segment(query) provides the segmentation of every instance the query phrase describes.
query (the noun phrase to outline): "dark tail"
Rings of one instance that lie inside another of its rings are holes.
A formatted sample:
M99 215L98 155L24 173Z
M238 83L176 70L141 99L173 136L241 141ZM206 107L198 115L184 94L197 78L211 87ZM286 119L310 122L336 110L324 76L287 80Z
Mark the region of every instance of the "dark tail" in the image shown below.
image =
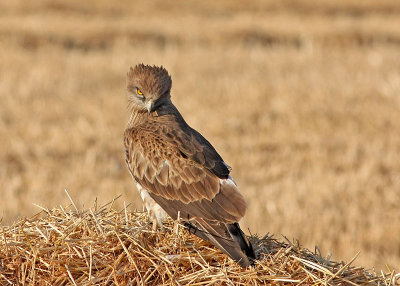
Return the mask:
M256 257L253 247L246 237L240 227L238 223L234 223L232 224L227 225L228 230L232 238L236 241L237 241L240 246L241 249L246 255L250 261L252 265Z
M195 222L186 223L186 227L193 233L205 240L208 240L243 267L246 267L253 264L255 258L255 254L251 244L249 242L240 228L238 223L228 224L218 223L216 224L200 218L196 218Z

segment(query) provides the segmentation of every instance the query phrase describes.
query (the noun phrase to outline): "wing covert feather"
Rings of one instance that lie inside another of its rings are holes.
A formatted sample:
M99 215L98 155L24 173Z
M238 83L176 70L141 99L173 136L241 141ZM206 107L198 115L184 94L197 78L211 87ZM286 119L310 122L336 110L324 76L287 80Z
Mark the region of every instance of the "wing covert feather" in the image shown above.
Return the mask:
M181 212L181 217L199 217L210 220L229 222L235 222L245 215L246 205L243 197L234 184L228 183L229 169L215 150L205 139L199 141L200 133L194 133L190 127L189 132L185 132L178 126L169 126L149 123L139 128L126 129L125 136L126 160L129 168L136 181L145 188L157 203L172 217L176 219L177 213Z

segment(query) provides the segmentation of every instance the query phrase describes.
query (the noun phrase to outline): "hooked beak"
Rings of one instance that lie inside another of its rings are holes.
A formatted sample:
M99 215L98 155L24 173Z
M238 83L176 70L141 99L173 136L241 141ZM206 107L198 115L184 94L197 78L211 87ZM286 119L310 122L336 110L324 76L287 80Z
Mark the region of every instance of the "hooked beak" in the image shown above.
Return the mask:
M150 100L146 102L145 105L148 111L148 113L150 113L153 107L153 102L154 101Z

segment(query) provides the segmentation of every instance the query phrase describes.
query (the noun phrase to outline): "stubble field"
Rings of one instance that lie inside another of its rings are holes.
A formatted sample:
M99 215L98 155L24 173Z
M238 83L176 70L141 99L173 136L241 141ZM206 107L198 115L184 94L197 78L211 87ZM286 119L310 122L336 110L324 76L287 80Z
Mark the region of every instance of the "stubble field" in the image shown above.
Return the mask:
M126 109L125 76L130 66L140 62L166 66L173 78L172 98L189 124L210 140L228 164L233 167L233 175L248 202L248 212L242 223L242 228L258 234L272 233L298 239L301 244L313 250L316 244L324 255L331 253L338 260L348 260L361 250L356 264L381 269L387 264L399 271L400 253L400 3L394 1L320 1L316 4L311 1L201 1L154 1L138 3L121 1L1 1L0 9L0 215L3 224L10 224L19 216L31 216L39 210L33 203L49 207L68 203L65 188L80 206L90 207L96 199L103 203L123 194L116 207L122 207L124 200L132 208L141 209L141 202L124 162L122 136L127 117Z

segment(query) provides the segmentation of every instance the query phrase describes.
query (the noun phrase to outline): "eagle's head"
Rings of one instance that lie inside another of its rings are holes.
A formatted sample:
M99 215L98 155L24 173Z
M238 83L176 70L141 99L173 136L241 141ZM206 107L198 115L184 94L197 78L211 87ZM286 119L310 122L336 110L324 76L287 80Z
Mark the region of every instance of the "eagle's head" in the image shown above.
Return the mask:
M170 93L172 82L171 78L167 71L164 67L160 67L141 64L138 64L127 73L127 86L129 106L132 112L146 112L151 113L166 102L170 100Z

